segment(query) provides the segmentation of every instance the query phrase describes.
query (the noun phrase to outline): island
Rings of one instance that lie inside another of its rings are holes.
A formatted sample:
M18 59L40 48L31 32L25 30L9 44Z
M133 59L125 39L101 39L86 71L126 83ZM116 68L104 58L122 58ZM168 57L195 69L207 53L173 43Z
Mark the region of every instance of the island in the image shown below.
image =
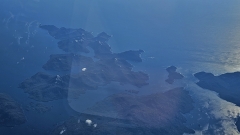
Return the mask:
M166 83L173 84L174 80L177 79L181 79L185 77L181 74L175 71L178 69L174 66L171 66L169 67L165 70L169 73L168 77L169 78L164 81L168 82Z
M123 85L126 84L130 84L139 88L148 85L147 80L149 79L148 75L140 71L136 72L132 70L132 65L123 60L110 59L108 60L101 60L85 66L85 70L72 75L67 74L62 76L58 75L55 76L40 72L31 77L32 78L27 79L20 84L19 88L25 89L23 90L31 96L29 97L38 101L48 101L60 99L69 97L68 90L71 89L71 91L78 95L83 93L87 90L97 90L99 87L104 86L113 82L118 82ZM63 67L58 67L61 68Z
M88 48L89 47L93 50L95 55L94 57L100 59L108 59L115 58L127 60L131 61L142 62L142 59L140 58L140 54L144 52L143 50L135 50L137 51L131 50L120 53L114 53L111 51L111 47L107 43L111 36L104 32L103 32L99 34L95 37L89 32L86 31L82 29L75 29L60 27L62 28L57 28L56 26L52 25L40 25L39 27L43 29L48 31L49 34L53 37L58 40L60 40L58 43L58 47L66 52L70 52L75 54L79 52L88 53L90 52Z
M109 62L114 62L109 64L113 65L115 64L114 61L110 61L114 59L116 61L121 61L122 65L118 65L124 67L129 67L130 70L132 70L132 66L128 61L140 62L143 60L140 58L140 54L144 51L140 50L136 51L129 50L131 51L128 51L116 54L106 55L101 55L101 57L100 61L98 61L94 62L92 58L82 55L72 54L56 54L50 55L50 59L48 60L46 64L42 65L45 70L56 71L71 71L71 69L75 67L84 68L91 66L98 66L104 63Z
M35 100L44 102L47 101L56 100L66 98L70 95L68 92L70 89L74 96L77 97L77 95L85 93L86 90L96 90L100 87L105 86L113 82L117 82L122 85L129 84L134 86L138 88L148 85L149 75L141 71L132 71L133 65L128 62L142 62L141 55L144 51L140 49L138 50L130 50L118 53L113 53L110 46L107 43L111 36L104 32L100 33L95 37L89 32L82 29L58 28L53 25L40 25L39 27L45 30L47 30L50 35L59 41L58 43L58 47L67 53L61 54L52 54L46 64L43 65L43 69L50 71L54 71L56 75L52 75L48 73L39 72L22 82L18 87L21 88L30 95L29 97ZM94 53L94 57L87 56L83 55L89 52L90 47ZM60 74L56 74L57 71Z
M50 35L56 39L59 40L58 45L59 48L66 52L75 52L73 53L81 52L88 53L90 52L88 48L86 47L90 47L94 50L95 54L96 55L104 53L112 53L111 51L111 47L106 43L109 39L111 36L108 35L104 32L103 32L99 34L95 37L89 32L86 31L80 28L81 29L75 29L60 27L62 28L57 28L56 26L52 25L40 25L39 27L45 30L47 30Z
M0 126L13 127L13 126L20 125L26 122L26 119L22 109L20 105L9 96L5 94L1 93L0 94Z
M50 58L44 66L43 64L43 68L46 70L55 71L71 71L72 67L82 67L82 68L86 67L94 62L92 58L87 56L72 54L73 53L69 54L56 54L50 55Z
M39 27L48 31L50 35L56 39L60 40L58 43L58 47L64 51L67 52L83 52L88 53L89 51L90 50L86 48L90 40L91 42L92 38L94 38L92 34L91 33L84 30L80 28L81 29L73 29L69 28L69 29L63 27L59 28L53 25L40 25Z
M60 99L67 97L68 91L69 79L71 78L67 75L63 76L57 75L55 76L47 74L42 72L39 72L34 75L31 78L27 79L19 85L19 89L20 88L24 89L24 92L28 93L30 95L29 97L35 100L40 101L48 101Z
M211 73L201 72L199 72L193 75L199 80L196 84L202 88L214 91L218 93L220 98L233 103L237 105L238 106L240 106L240 84L240 72L227 73L220 75L216 76ZM237 119L236 125L239 132L240 132L240 118Z
M111 134L121 134L134 135L138 134L157 135L161 134L170 135L180 135L184 133L195 133L192 129L187 128L184 124L186 120L183 114L190 112L193 108L193 101L190 96L188 92L181 87L172 89L164 93L157 93L149 95L141 96L137 97L130 94L123 93L112 95L101 101L97 103L93 106L88 109L78 116L72 117L68 120L67 120L62 124L58 126L52 131L51 135L56 135L63 131L66 134L90 134L94 135ZM85 123L87 119L92 123Z
M228 73L217 76L214 76L212 73L200 72L193 75L200 81L196 84L202 88L211 90L216 92L219 93L219 97L223 99L233 103L237 105L238 106L240 106L240 90L239 92L240 86L240 72Z

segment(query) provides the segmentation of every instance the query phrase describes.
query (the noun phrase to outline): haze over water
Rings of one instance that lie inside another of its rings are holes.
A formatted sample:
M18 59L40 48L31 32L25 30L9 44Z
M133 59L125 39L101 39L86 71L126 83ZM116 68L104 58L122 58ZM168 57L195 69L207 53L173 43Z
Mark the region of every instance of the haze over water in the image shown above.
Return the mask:
M145 51L142 55L143 63L133 63L135 71L142 70L150 75L150 86L142 89L141 94L153 93L157 91L163 91L173 87L164 82L167 76L165 68L171 65L175 65L181 73L187 77L187 81L191 80L196 81L191 75L196 72L203 71L219 74L236 71L240 71L240 1L236 0L225 1L207 0L138 0L127 1L117 0L106 0L102 1L96 0L81 1L73 0L30 0L2 0L0 3L1 34L3 38L0 38L2 48L0 51L0 61L5 64L0 66L4 70L0 71L1 75L1 87L20 102L22 98L28 98L18 89L16 93L12 90L8 91L10 86L16 88L20 82L41 70L42 65L49 59L49 55L63 52L57 48L57 41L51 37L44 31L37 27L38 23L45 24L51 24L59 27L74 28L82 28L88 31L92 31L94 36L103 31L113 36L108 43L114 52L122 52L128 50L136 50L141 49ZM188 89L197 102L200 102L196 106L204 104L207 99L213 106L208 111L222 119L226 117L226 110L221 113L215 111L222 107L231 108L232 112L239 113L239 108L217 97L216 93L197 88L193 83L189 82ZM77 101L85 101L91 97L91 93L98 95L103 94L97 98L91 100L83 109L113 93L107 89L102 92L87 92L86 96ZM82 111L81 104L73 101L68 103L72 109L78 111ZM179 82L174 86L186 86L186 82ZM29 36L25 32L37 32ZM236 117L231 115L227 118ZM209 122L203 121L204 125ZM217 101L220 105L212 101ZM229 127L223 124L223 127ZM233 124L233 121L228 122Z

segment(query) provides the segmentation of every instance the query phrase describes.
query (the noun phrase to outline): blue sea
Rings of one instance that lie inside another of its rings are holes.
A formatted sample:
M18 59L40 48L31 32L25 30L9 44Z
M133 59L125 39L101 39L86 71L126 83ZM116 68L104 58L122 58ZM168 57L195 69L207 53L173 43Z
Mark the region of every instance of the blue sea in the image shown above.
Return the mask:
M141 55L143 63L132 63L134 71L142 71L148 74L150 78L149 85L140 89L140 95L166 91L177 86L184 86L189 91L195 102L195 108L191 113L186 115L188 121L186 124L195 130L196 134L200 134L204 131L216 129L222 130L224 134L238 134L234 122L240 109L233 104L219 98L216 93L199 88L193 83L197 81L192 75L197 72L204 71L213 73L217 75L229 72L240 71L240 1L236 0L133 0L126 1L119 0L6 0L0 0L0 42L1 46L0 53L0 93L6 93L23 106L36 101L29 99L27 94L22 90L17 87L20 83L40 71L46 72L42 67L46 62L51 54L65 53L57 47L57 40L53 39L47 32L38 28L38 24L54 25L58 27L75 28L82 28L93 33L94 36L103 31L112 36L108 43L111 47L113 52L119 52L142 49L145 52ZM78 112L83 112L89 107L102 100L108 96L122 91L117 83L112 84L95 91L88 91L77 99L71 98L43 103L54 107L50 112L42 114L34 112L25 112L28 122L22 125L13 127L0 127L0 133L4 135L13 134L44 134L51 131L56 125L60 124L71 115ZM184 75L185 79L181 81L177 81L172 85L168 84L164 81L168 75L165 69L172 65L176 66L178 71ZM135 87L126 85L123 89L136 89ZM214 125L214 120L221 120L222 124ZM225 114L229 108L234 115ZM197 126L194 121L199 121L203 127ZM227 108L221 111L219 108ZM202 113L203 110L208 113Z

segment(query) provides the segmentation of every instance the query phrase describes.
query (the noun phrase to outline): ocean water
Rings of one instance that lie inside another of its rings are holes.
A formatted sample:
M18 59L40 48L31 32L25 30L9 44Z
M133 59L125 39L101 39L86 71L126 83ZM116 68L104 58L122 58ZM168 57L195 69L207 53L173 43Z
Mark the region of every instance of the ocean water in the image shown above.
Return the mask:
M59 27L76 28L81 28L93 32L94 36L103 31L113 36L109 42L113 52L122 52L128 50L135 50L142 49L145 51L142 55L143 63L132 63L134 66L133 70L137 71L141 70L149 74L150 78L149 82L149 86L141 88L139 94L143 95L158 92L162 92L177 86L186 86L195 101L196 109L187 116L189 126L195 128L200 134L203 130L207 130L207 125L216 119L225 119L219 128L230 133L238 133L233 125L235 116L226 114L227 110L220 112L215 111L223 107L229 108L233 112L239 112L239 108L228 102L221 100L216 93L198 88L192 82L197 81L191 74L201 71L211 72L217 75L222 73L240 71L240 1L234 0L227 1L221 0L147 0L133 0L129 1L113 0L84 0L80 1L74 0L2 0L0 3L0 30L1 35L0 39L1 43L0 56L0 91L10 95L20 104L25 105L31 100L22 90L17 88L22 81L30 77L39 71L44 71L41 67L49 58L50 54L64 53L57 46L57 40L53 39L47 32L37 28L38 24L52 24ZM43 129L51 130L55 123L60 123L66 119L75 111L80 112L97 102L112 94L122 91L118 89L111 90L120 85L114 83L97 91L88 91L80 96L78 100L69 98L66 100L48 103L55 107L49 114L36 114L32 112L27 112L28 122L22 126L14 127L15 131L8 128L0 128L1 132L8 134L22 131L23 132L43 134ZM178 69L186 78L184 81L179 81L172 85L166 84L165 81L167 74L164 69L171 65L175 65ZM206 119L200 122L204 125L200 128L195 125L191 125L191 116L193 116ZM61 111L61 115L54 116L51 121L45 124L51 115ZM198 108L206 110L209 114L199 114ZM211 103L212 107L201 107L207 102ZM135 89L131 86L124 86L124 89Z

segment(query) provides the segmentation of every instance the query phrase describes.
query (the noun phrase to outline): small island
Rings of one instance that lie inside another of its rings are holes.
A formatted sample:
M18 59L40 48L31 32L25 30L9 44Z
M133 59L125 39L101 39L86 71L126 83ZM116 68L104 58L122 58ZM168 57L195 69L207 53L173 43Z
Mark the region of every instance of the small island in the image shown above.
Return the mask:
M174 80L177 79L181 79L185 77L181 74L175 71L178 69L174 66L171 66L169 67L165 70L169 73L168 77L169 78L164 81L168 82L166 83L173 84Z

